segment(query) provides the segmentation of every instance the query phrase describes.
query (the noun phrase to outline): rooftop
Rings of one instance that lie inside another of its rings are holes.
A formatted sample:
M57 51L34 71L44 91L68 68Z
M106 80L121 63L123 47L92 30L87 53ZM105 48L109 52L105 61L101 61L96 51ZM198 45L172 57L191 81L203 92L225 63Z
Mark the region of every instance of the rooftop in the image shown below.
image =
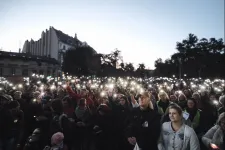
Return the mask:
M82 42L76 38L74 37L72 37L66 34L61 31L56 29L53 27L52 27L55 31L57 36L60 41L69 45L75 45L82 44Z
M31 55L27 53L20 53L12 52L0 51L0 58L4 58L17 59L27 60L36 61L45 62L55 64L59 64L57 60L53 58L46 57L40 56Z

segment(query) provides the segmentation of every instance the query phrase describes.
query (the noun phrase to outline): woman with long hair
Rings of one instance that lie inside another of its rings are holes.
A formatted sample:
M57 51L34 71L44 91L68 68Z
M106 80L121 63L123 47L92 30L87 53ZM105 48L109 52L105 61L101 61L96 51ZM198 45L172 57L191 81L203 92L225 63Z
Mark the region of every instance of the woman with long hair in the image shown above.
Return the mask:
M173 149L182 150L200 150L200 146L199 143L198 138L194 130L183 122L183 113L181 107L176 104L172 104L174 105L170 105L168 109L169 113L170 122L167 122L163 123L162 127L161 134L158 145L158 149L161 150L169 150Z

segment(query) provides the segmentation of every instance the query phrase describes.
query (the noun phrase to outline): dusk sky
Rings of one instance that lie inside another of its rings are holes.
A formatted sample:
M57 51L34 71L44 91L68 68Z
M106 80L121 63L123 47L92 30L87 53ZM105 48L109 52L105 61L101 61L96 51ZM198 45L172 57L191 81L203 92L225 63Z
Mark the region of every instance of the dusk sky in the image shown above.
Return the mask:
M99 53L108 53L117 48L122 51L122 55L125 62L131 62L135 64L144 63L147 67L154 68L154 61L158 58L167 59L175 52L176 42L181 41L191 33L196 35L200 38L204 37L207 38L213 37L218 38L224 38L224 0L59 0L1 0L0 5L0 48L6 51L18 52L20 46L22 49L25 39L31 39L38 40L41 36L42 31L52 26L57 29L62 31L67 34L74 36L76 32L78 37L81 41L85 41Z

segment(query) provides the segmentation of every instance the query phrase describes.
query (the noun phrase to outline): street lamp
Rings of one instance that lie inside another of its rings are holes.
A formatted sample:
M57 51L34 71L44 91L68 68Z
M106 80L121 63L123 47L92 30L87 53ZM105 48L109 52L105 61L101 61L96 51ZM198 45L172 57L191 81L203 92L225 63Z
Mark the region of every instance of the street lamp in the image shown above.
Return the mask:
M184 78L185 77L188 75L184 74Z

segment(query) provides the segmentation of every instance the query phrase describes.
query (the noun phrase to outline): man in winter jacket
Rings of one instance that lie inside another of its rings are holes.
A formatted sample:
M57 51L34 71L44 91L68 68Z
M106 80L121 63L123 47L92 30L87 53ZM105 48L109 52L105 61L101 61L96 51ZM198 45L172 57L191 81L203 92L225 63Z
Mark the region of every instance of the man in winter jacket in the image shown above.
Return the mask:
M130 119L131 123L128 128L127 130L127 134L128 140L130 144L138 146L141 150L149 150L149 149L153 150L157 150L157 142L160 135L160 115L156 112L153 110L153 106L150 99L151 98L149 93L145 92L139 99L139 107L133 109L132 115Z

